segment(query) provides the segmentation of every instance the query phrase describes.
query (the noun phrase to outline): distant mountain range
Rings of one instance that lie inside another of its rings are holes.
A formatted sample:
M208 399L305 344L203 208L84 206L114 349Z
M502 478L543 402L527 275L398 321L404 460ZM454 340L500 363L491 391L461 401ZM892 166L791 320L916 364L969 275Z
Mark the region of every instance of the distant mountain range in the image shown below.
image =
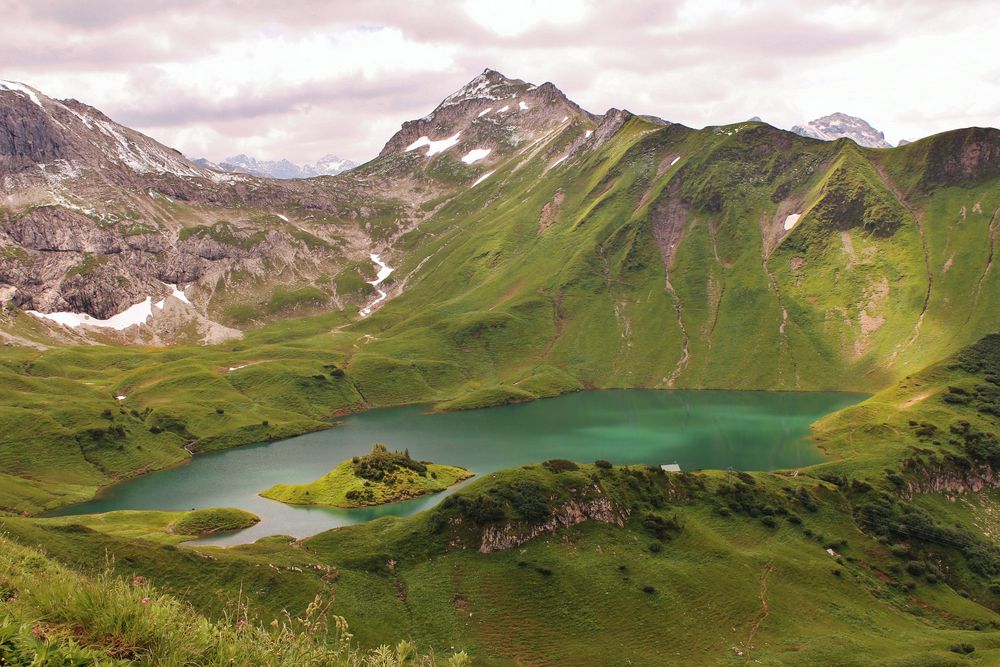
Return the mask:
M336 175L354 168L359 164L332 154L328 154L312 164L296 164L286 159L270 161L262 160L243 154L239 154L215 163L203 158L196 158L191 161L202 167L230 173L242 173L262 177L286 179L308 178L327 175Z
M873 148L891 148L892 144L888 143L885 139L884 133L876 129L863 119L838 112L811 121L802 126L797 125L791 128L791 131L802 136L822 140L832 141L841 138L848 138L861 146Z

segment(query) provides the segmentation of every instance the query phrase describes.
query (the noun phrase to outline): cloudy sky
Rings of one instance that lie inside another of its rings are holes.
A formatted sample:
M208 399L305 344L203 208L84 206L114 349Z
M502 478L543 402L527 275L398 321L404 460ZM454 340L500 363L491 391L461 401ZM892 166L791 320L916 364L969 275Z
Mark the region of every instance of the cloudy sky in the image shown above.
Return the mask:
M881 0L848 2L801 0L503 0L409 1L217 0L0 0L0 78L26 82L52 97L74 97L190 155L219 159L242 151L266 159L313 161L329 152L360 161L372 157L404 120L420 117L487 66L534 83L550 81L594 113L616 106L697 127L734 122L756 115L781 128L836 111L859 115L884 131L891 142L965 125L1000 125L1000 60L994 57L998 11L993 0Z

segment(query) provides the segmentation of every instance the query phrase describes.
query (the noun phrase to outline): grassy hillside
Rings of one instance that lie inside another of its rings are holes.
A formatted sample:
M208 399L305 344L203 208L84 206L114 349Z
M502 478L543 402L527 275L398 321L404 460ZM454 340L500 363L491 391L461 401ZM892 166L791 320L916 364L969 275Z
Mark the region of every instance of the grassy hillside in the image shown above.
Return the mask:
M304 484L278 484L262 492L262 496L290 504L305 505L317 505L346 508L379 505L418 497L442 491L473 475L463 468L412 460L407 452L389 452L384 445L376 442L371 453L345 461L317 480Z
M245 601L236 596L226 617L213 622L196 613L187 604L158 590L143 577L119 578L107 571L92 577L83 576L56 563L38 551L20 545L0 536L0 665L233 665L322 665L334 667L384 667L403 664L460 666L469 662L461 653L440 661L419 654L413 644L405 641L370 651L360 651L354 646L346 621L331 614L329 603L318 597L301 616L284 615L267 626L251 621Z
M656 468L554 460L491 474L458 491L432 510L406 519L390 518L330 531L299 542L278 536L230 549L172 546L164 528L182 521L159 513L113 513L103 517L5 518L1 524L10 544L38 546L88 577L111 570L128 581L136 574L163 593L184 600L214 622L233 618L228 600L241 599L265 625L283 609L301 616L317 595L336 596L335 610L350 620L361 646L373 646L405 636L435 651L465 650L480 664L662 664L664 660L714 665L757 660L764 664L909 665L991 665L1000 660L1000 536L994 519L1000 507L996 470L1000 470L1000 337L994 334L855 406L819 422L816 438L835 459L794 473L665 473ZM31 614L52 614L32 601Z

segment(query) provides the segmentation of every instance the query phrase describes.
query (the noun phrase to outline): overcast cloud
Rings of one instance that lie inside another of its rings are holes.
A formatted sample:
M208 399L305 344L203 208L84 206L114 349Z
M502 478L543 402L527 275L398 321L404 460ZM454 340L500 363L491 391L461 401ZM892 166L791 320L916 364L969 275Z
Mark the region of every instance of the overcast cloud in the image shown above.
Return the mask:
M262 158L312 162L328 152L361 161L374 156L403 121L424 116L444 97L487 67L536 84L551 80L571 98L595 113L616 106L697 127L740 121L755 115L785 128L837 110L860 116L884 131L891 142L967 125L1000 125L1000 61L993 57L998 19L996 2L927 0L817 3L810 0L632 0L626 3L581 0L343 1L65 0L0 0L0 78L22 81L51 96L77 98L187 154L215 159L242 152Z

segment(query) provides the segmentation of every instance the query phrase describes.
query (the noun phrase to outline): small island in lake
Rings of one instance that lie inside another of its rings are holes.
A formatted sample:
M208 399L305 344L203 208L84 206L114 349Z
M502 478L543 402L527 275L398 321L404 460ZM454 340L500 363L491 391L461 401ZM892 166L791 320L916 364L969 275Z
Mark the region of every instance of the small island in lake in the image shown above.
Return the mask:
M474 474L463 468L418 461L411 458L408 451L391 453L382 443L376 443L370 454L345 461L317 480L304 484L278 484L259 494L264 497L294 505L318 505L343 508L353 508L385 504L414 498L442 491Z

